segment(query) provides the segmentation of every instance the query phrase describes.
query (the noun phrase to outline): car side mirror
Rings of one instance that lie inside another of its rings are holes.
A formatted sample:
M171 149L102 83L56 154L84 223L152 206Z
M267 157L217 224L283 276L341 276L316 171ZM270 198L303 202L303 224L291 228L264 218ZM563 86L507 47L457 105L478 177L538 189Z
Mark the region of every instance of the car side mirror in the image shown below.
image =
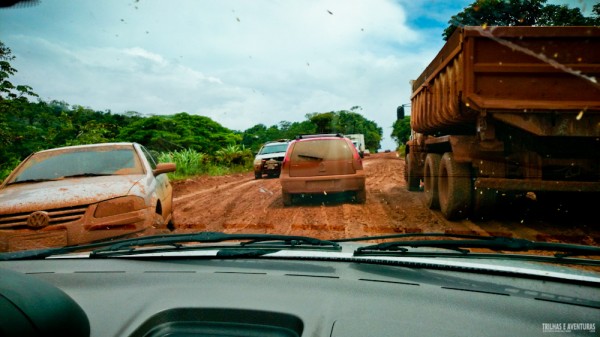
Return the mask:
M159 163L153 171L153 175L156 176L160 175L160 174L172 172L176 171L176 164L174 163Z

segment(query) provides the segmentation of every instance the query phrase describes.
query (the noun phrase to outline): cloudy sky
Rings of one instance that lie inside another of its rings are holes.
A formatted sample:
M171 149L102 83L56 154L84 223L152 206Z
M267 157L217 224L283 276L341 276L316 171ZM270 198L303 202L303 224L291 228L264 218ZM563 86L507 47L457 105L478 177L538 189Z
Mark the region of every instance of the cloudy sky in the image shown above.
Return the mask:
M185 112L207 116L226 127L242 131L259 123L269 126L284 121L303 121L307 113L346 110L359 105L364 116L384 129L383 149L396 147L390 136L397 106L410 101L410 80L416 78L443 45L442 33L450 17L470 4L472 0L222 0L168 0L41 0L37 6L0 9L0 40L11 49L16 59L12 64L19 72L11 79L14 84L28 84L45 100L55 100L115 113L134 111L147 115L164 115ZM588 16L593 1L555 0L551 2L580 6Z

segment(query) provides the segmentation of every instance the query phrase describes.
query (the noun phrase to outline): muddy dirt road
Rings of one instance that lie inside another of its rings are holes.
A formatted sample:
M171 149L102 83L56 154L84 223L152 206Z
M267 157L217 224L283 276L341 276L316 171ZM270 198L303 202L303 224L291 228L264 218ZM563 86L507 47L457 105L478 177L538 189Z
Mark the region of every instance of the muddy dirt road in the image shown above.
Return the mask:
M279 179L265 179L255 180L252 173L215 177L201 177L174 183L175 223L177 232L185 232L190 230L219 231L230 233L271 233L312 236L325 239L418 232L438 232L489 235L499 235L544 241L558 241L600 245L600 231L595 214L581 214L581 210L573 209L571 214L556 205L555 214L546 207L540 208L535 201L525 199L505 206L496 220L475 223L468 220L452 222L446 221L438 211L431 211L425 205L422 192L407 192L403 178L404 161L393 152L373 154L363 160L367 176L367 204L360 204L330 196L321 196L307 200L302 200L290 207L283 207Z

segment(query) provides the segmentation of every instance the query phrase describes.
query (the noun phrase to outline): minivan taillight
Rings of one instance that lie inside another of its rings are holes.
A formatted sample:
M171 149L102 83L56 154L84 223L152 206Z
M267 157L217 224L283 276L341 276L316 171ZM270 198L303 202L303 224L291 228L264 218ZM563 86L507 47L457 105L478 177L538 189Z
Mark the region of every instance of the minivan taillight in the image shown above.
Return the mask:
M290 160L290 156L292 145L291 143L288 147L281 165L281 169L282 173L285 169L285 171L289 171L288 168Z
M351 142L350 144L352 145L353 151L353 168L356 170L362 170L363 168L362 163L362 159L356 148Z

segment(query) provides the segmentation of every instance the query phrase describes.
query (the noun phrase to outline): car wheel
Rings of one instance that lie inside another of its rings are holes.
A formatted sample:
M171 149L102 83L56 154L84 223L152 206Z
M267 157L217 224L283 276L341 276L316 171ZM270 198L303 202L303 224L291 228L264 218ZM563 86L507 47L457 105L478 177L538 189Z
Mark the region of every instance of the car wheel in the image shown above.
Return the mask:
M167 226L166 226L169 231L174 231L175 229L175 224L174 215L172 211L170 218L170 219L167 224Z
M293 202L292 201L292 196L291 194L286 192L282 192L282 197L284 206L291 206Z
M262 177L262 173L260 172L256 172L254 173L255 179L261 179Z
M446 152L441 159L439 169L438 187L440 210L447 220L458 220L466 217L469 215L471 204L471 178L470 165L466 163L459 163L454 160L452 153Z

